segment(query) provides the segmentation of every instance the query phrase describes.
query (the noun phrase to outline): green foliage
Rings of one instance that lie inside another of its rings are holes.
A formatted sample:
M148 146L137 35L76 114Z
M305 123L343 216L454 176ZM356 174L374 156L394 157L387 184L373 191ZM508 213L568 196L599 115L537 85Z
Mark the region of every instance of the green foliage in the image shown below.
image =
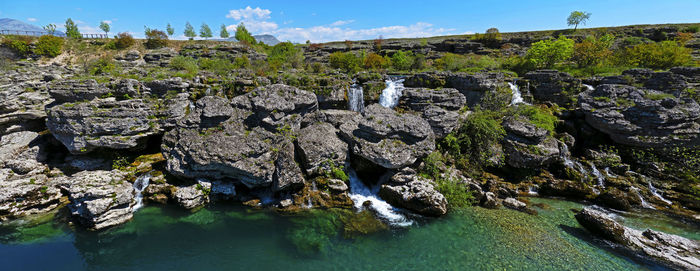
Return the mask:
M190 39L190 40L194 39L197 35L192 25L188 22L187 21L184 30L184 35Z
M515 114L517 115L526 117L530 123L536 126L536 127L548 130L550 134L554 132L558 119L554 114L553 110L545 106L530 105L522 104L515 109Z
M528 51L525 58L526 60L531 62L536 68L552 68L557 63L569 59L573 55L574 49L574 41L563 36L561 36L557 39L544 40L534 43Z
M115 49L125 49L131 47L134 43L135 45L135 40L130 34L126 32L123 32L118 34L114 41L113 40Z
M340 69L348 73L354 73L358 71L362 62L362 58L357 56L351 52L334 52L329 57L329 62L331 67L336 69Z
M251 65L250 62L249 58L247 56L243 55L243 56L236 58L233 63L235 68L250 68Z
M219 75L224 75L228 74L231 70L237 68L230 60L223 58L212 58L214 59L206 58L200 58L199 61L199 67L205 70L211 71Z
M443 70L456 72L461 71L465 72L474 71L480 71L486 69L497 69L499 65L496 60L491 57L487 56L473 55L462 55L447 53L435 62L435 66L439 69Z
M129 166L130 164L127 158L122 156L120 156L118 157L112 161L112 168L115 170L122 170L122 171L126 170Z
M174 35L175 31L173 27L172 27L170 23L168 23L166 27L166 31L168 35L169 36L170 36Z
M68 18L65 23L65 27L66 31L65 33L68 38L78 39L82 37L79 31L77 26L73 21L71 18Z
M30 45L31 41L31 38L27 36L6 36L3 41L3 45L11 50L21 57L25 57L31 53Z
M161 48L167 46L168 38L168 36L162 31L155 29L147 29L146 33L146 37L147 41L144 44L145 47L149 49L156 49Z
M195 76L199 72L199 67L196 60L191 57L176 56L171 59L169 66L174 70L187 72L184 74L180 74L181 77L190 78Z
M643 37L640 37L635 36L631 37L625 37L621 39L620 43L620 47L625 48L629 47L633 47L642 44L653 43L653 41L647 38Z
M634 66L656 69L666 69L677 66L683 66L692 64L691 49L685 47L675 41L663 41L655 43L641 44L634 47L622 50L617 56L617 60L620 64Z
M222 24L220 30L220 37L226 39L224 38L229 38L230 35L227 29L226 30L226 25L224 24Z
M439 151L435 151L426 156L423 160L423 164L422 173L432 179L440 178L443 169L446 167L443 155Z
M575 26L574 30L576 30L579 24L581 24L585 25L588 20L590 19L591 13L580 11L573 11L569 16L567 19L567 24L570 26Z
M599 65L608 59L612 54L610 48L615 39L615 37L609 34L599 37L589 36L582 42L575 44L572 60L580 67L587 67Z
M110 31L111 27L110 26L107 22L103 21L102 21L99 26L100 29L105 32L106 36Z
M108 57L104 57L96 60L92 62L88 65L88 73L92 75L103 75L110 74L114 71L116 67L112 59Z
M467 168L489 166L493 164L491 158L495 155L494 147L498 146L506 133L501 124L502 118L499 112L478 110L468 116L459 130L453 132L448 141L440 143L440 148L444 150L452 156L462 168Z
M256 43L255 39L247 29L243 23L240 23L237 28L236 30L235 37L239 42L242 42L247 44L252 45Z
M439 192L444 195L448 203L451 208L465 207L470 206L474 203L474 197L472 193L473 192L468 189L467 185L456 180L451 179L447 178L439 178L435 180L436 184L435 189Z
M512 98L512 90L508 87L499 87L491 91L487 91L481 99L478 106L482 109L486 110L497 111L505 108L509 106L511 102Z
M207 39L213 36L212 30L210 28L206 23L202 23L201 27L200 28L200 37Z
M49 35L54 35L54 34L56 30L56 25L54 24L49 24L42 27Z
M689 26L683 30L683 32L688 33L696 33L700 31L700 25L691 25L693 26Z
M413 54L410 52L406 52L402 50L399 50L394 53L391 58L391 63L394 69L401 71L403 71L410 70L413 65L414 57L413 59Z
M673 95L668 93L654 92L648 92L650 91L646 92L644 98L656 101L667 99L673 99L676 97Z
M493 27L495 28L489 28L486 32L485 34L480 34L478 33L473 35L472 38L473 40L481 43L488 47L495 47L499 45L502 38L500 32L497 28Z
M363 63L363 67L366 69L371 69L375 70L379 69L383 69L387 67L389 61L383 57L375 53L370 53L364 58Z
M303 52L293 44L290 42L283 42L279 43L271 48L268 54L268 62L271 68L278 69L284 67L290 67L297 68L302 67L304 60Z
M46 35L39 37L38 41L36 44L35 52L36 54L52 58L58 56L61 52L63 47L64 39L59 37L49 35Z

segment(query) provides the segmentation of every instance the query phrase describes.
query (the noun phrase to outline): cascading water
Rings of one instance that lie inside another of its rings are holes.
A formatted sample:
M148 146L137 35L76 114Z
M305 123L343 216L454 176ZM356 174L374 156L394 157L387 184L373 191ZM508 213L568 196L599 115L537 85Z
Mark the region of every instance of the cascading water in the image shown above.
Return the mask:
M151 176L150 173L146 173L135 180L132 186L136 194L135 197L136 203L131 210L135 211L142 207L143 205L143 196L142 192L148 187L150 180Z
M357 112L361 112L364 110L363 87L357 84L353 84L348 90L348 106L349 110Z
M641 204L643 208L651 209L655 209L653 206L646 202L642 195L637 187L631 187L630 189L635 192L640 200Z
M377 196L378 188L371 189L364 184L358 177L355 171L348 167L348 174L350 181L350 191L351 189L350 197L354 203L354 207L358 210L362 210L365 209L365 202L370 202L368 208L370 208L382 219L386 221L391 225L395 226L404 227L411 226L413 222L400 213L391 205Z
M510 87L512 91L512 99L510 105L524 104L528 104L528 103L524 101L523 97L518 85L514 83L510 83L510 81L508 84Z
M605 176L601 174L601 173L594 164L591 164L592 170L592 175L597 179L597 183L601 188L605 188Z
M587 176L588 174L587 170L584 167L580 162L571 159L569 155L570 155L570 153L567 145L565 144L560 144L562 145L560 153L560 157L564 160L564 165L569 168L579 170L579 172Z
M587 88L587 90L593 90L596 89L592 86L587 84L583 84L583 86Z
M380 104L385 107L392 108L398 105L399 99L402 95L404 88L403 83L405 79L391 79L385 81L386 87L382 92L380 99Z
M648 187L653 196L654 196L668 205L672 205L672 202L664 198L652 184L650 180L648 183Z

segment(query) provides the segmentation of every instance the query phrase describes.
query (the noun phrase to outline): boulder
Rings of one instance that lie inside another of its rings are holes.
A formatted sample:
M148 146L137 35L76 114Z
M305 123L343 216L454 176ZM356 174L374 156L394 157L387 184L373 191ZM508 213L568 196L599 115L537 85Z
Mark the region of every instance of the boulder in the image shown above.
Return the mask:
M53 102L47 91L43 90L36 90L30 87L24 88L15 85L7 88L3 88L0 92L0 138L5 134L20 131L38 131L43 130L44 122L46 115L45 106Z
M60 191L52 181L47 176L42 174L24 175L17 175L9 169L4 168L0 168L0 220L14 219L33 214L44 213L53 210L61 205L61 195Z
M344 165L347 159L349 149L348 144L338 138L337 134L338 130L332 125L328 123L318 123L304 128L300 130L297 140L297 145L299 150L299 154L304 168L309 175L313 173L320 174L326 171L330 171L332 166Z
M503 200L503 206L516 210L524 210L527 208L527 204L516 199L511 197L509 197Z
M203 206L209 202L209 194L212 190L212 184L209 182L200 180L196 183L188 186L178 186L172 195L175 201L181 206L186 209L192 209Z
M49 87L49 94L57 103L61 103L81 101L87 101L108 96L111 91L105 84L102 84L93 79L86 80L68 80L58 81Z
M68 205L70 212L77 221L89 229L98 230L124 223L132 218L133 214L133 206L136 204L133 185L125 180L126 173L117 170L109 171L103 171L85 171L77 173L70 177L63 177L60 187L64 194L68 195L70 202Z
M39 133L27 131L22 131L3 136L0 142L0 168L5 168L12 169L14 173L23 174L27 174L31 172L40 172L47 168L43 163L47 157L47 153L43 149L45 142L41 140Z
M682 98L666 93L645 89L640 89L632 86L604 84L579 94L579 104L585 115L586 122L596 129L610 136L612 140L620 144L639 147L695 146L700 142L700 122L700 107L697 102L691 99Z
M449 110L459 110L466 105L466 98L457 89L451 88L434 89L422 88L407 88L403 90L403 94L400 99L400 105L414 111L420 112L431 106L437 106Z
M575 95L582 91L584 88L580 79L575 78L569 74L553 70L539 70L535 71L529 72L523 77L529 80L530 84L530 93L532 93L535 99L542 101L547 101L552 102L564 107L568 106L572 102Z
M401 114L377 104L372 104L366 108L362 115L356 122L343 124L340 128L342 136L351 147L353 153L381 167L392 169L402 168L414 164L417 160L431 153L435 148L435 136L428 122L419 117L409 114Z
M517 168L536 168L551 164L558 161L560 156L559 145L559 141L553 138L546 129L537 127L523 118L510 117L504 121L503 126L507 133L503 143L503 149L506 156L506 163L511 166Z
M378 195L392 205L407 209L420 214L430 216L440 216L447 213L447 206L448 202L444 196L436 190L430 180L412 174L410 175L399 173L389 183L382 185Z
M435 106L430 106L422 110L421 117L426 120L429 124L433 132L438 139L443 138L453 131L457 130L461 126L463 118L468 114L461 114L457 111L451 111Z
M626 227L618 223L603 212L589 207L587 207L575 215L578 222L589 231L606 239L612 241L635 254L655 261L670 268L681 270L700 270L700 243L686 238L649 229L641 231Z

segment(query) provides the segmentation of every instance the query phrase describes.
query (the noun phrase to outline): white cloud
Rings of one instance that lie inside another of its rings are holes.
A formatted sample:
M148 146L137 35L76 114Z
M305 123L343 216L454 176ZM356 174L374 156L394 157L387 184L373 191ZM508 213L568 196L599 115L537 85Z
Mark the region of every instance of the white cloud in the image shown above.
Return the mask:
M38 20L35 18L30 18L32 17L28 18L27 17L27 21L31 22L35 22Z
M329 25L331 26L340 26L349 24L355 22L355 20L339 20L331 24Z
M245 7L247 8L235 10L230 10L226 17L227 18L231 18L235 20L244 20L242 21L251 20L265 20L270 18L271 11L267 9L261 9L259 6L254 9L249 6Z
M104 22L108 24L112 24L112 20L104 20L101 22Z

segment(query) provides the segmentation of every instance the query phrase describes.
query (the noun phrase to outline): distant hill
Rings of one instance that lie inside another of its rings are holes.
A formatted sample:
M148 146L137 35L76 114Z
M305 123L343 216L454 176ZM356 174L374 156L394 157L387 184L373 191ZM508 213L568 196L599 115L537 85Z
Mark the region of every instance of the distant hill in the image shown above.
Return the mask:
M17 20L9 18L0 18L0 30L26 31L31 31L46 32L43 28ZM61 36L65 34L60 31L56 31L55 34Z
M261 41L266 44L272 46L276 45L277 44L281 42L278 39L272 35L253 35L253 36L256 40L257 41ZM221 41L228 41L235 42L238 40L233 37L229 37L231 38L223 39L214 39L212 40Z

